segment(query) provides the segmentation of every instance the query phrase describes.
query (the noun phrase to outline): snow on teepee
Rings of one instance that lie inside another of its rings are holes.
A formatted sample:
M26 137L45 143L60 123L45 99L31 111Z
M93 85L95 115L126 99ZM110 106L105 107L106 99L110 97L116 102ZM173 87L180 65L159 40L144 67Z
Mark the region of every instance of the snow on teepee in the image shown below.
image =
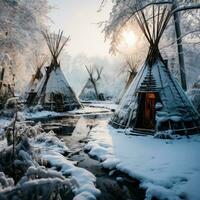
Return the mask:
M171 17L171 9L168 9L168 6L154 5L152 9L153 13L152 17L147 20L142 9L138 9L135 13L135 17L150 45L149 51L145 62L137 74L124 96L118 109L117 109L110 122L111 125L118 128L131 128L136 132L151 134L158 132L169 131L178 134L194 134L200 131L200 117L196 110L186 95L182 88L173 77L169 70L166 62L162 58L158 47L160 39ZM149 22L151 18L152 25Z
M103 68L99 68L90 66L90 67L85 66L87 71L89 75L89 77L79 96L80 99L83 100L87 101L94 100L98 100L102 101L106 99L104 99L104 95L101 91L101 75ZM96 71L97 76L95 79L95 72Z
M42 105L46 110L50 110L60 112L72 110L81 107L81 105L79 101L74 92L67 81L61 69L60 64L58 61L58 58L62 50L66 44L69 40L68 36L62 43L63 37L63 32L59 31L57 35L55 34L49 34L46 32L42 32L51 53L51 62L50 66L46 67L45 72L45 74L42 79L38 85L35 89L28 103L30 105Z

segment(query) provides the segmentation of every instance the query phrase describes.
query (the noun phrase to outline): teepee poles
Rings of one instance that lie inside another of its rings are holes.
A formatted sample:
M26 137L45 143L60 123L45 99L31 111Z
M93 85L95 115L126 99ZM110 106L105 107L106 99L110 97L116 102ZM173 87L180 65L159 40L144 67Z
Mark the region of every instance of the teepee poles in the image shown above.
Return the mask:
M157 6L157 13L156 10L155 5L153 5L152 12L153 14L151 18L149 19L146 18L144 11L142 9L136 12L135 13L135 17L138 24L145 36L150 45L150 47L147 58L147 61L150 65L151 66L154 62L156 58L159 54L159 50L158 45L165 29L171 17L171 9L168 9L168 7L166 4L162 9L160 5ZM152 24L149 23L150 19L152 23Z
M69 43L70 37L68 36L67 38L63 39L63 31L60 31L59 29L58 34L50 34L46 31L42 31L42 34L44 38L46 41L48 47L52 56L51 65L52 66L58 65L58 58L65 45L66 45L68 41Z

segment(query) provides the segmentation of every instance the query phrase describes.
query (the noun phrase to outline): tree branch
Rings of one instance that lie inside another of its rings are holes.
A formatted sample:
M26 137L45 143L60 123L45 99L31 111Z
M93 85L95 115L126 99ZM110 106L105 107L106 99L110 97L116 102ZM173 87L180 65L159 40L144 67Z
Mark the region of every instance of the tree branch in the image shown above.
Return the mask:
M172 11L172 15L173 14L176 12L178 12L188 10L196 9L200 9L200 4L194 4L196 5L182 6L177 8Z

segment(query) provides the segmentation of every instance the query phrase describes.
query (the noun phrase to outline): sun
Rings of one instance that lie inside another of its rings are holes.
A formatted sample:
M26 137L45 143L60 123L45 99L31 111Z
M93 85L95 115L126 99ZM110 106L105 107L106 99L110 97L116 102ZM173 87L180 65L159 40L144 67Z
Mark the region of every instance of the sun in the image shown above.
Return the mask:
M128 45L129 47L133 47L136 43L137 41L137 37L133 31L124 31L122 34L123 39L127 46Z

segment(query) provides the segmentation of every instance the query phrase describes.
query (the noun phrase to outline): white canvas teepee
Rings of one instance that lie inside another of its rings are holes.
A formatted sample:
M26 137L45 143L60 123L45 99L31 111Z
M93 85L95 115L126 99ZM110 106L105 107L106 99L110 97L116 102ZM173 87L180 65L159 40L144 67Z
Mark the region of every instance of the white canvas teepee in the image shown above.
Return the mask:
M29 104L30 105L34 105L38 104L43 106L45 108L44 109L61 112L66 111L72 110L78 108L82 106L79 101L74 92L67 81L61 69L60 64L57 60L62 50L65 45L69 40L69 37L62 42L61 43L63 32L58 31L60 32L56 35L50 35L46 32L43 32L43 35L46 40L52 56L51 65L48 67L46 67L45 74L43 78L36 88Z
M83 100L88 101L101 100L99 101L105 100L104 97L104 95L101 90L101 75L103 68L91 67L90 68L86 66L85 66L87 71L89 75L89 77L79 96L80 99ZM95 77L94 73L96 71L97 76L95 79L94 75Z
M136 18L145 35L150 43L150 49L146 60L144 64L141 68L124 96L118 109L117 109L110 122L114 127L127 128L131 128L136 132L152 134L156 132L169 130L179 134L192 134L200 132L200 117L192 104L179 84L172 76L165 61L161 57L158 47L159 41L170 18L170 14L167 10L167 7L162 8L158 6L157 13L153 9L153 21L154 21L152 34L150 34L148 23L142 10L136 12ZM158 24L157 28L155 24Z

